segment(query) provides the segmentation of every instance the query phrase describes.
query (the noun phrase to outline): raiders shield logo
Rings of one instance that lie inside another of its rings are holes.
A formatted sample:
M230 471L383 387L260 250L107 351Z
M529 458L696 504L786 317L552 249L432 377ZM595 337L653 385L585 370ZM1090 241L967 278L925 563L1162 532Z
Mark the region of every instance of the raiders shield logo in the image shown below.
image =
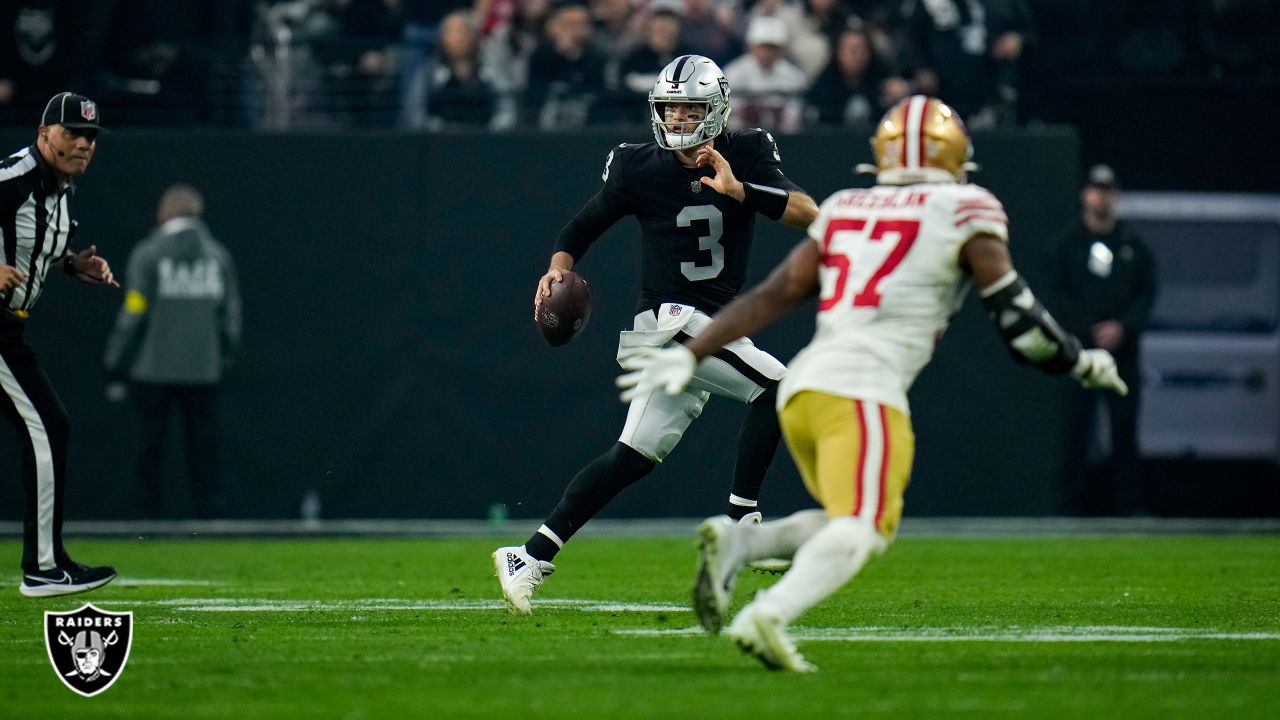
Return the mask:
M49 658L58 676L66 686L80 695L91 697L108 689L120 676L128 660L132 637L132 612L115 613L103 611L89 603L77 610L69 612L45 612L45 639Z

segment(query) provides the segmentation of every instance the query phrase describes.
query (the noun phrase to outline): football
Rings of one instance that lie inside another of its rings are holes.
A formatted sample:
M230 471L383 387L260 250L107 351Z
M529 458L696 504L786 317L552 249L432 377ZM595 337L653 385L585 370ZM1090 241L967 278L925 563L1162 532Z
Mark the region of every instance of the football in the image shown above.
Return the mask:
M537 312L536 323L539 332L546 342L554 347L565 345L580 333L588 323L591 311L590 294L587 284L577 273L570 271L564 273L562 282L552 283L550 296L544 299Z

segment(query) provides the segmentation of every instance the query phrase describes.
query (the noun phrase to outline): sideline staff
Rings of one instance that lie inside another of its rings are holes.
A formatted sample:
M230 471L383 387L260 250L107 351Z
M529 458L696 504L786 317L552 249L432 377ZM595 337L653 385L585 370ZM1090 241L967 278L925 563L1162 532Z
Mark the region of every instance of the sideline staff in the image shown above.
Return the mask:
M1065 328L1084 340L1087 347L1106 349L1114 356L1119 375L1131 389L1126 396L1081 389L1073 405L1072 464L1067 470L1064 498L1067 513L1091 515L1129 515L1151 511L1150 499L1142 474L1137 432L1142 391L1140 339L1150 319L1159 286L1154 255L1141 237L1116 217L1120 188L1114 171L1107 165L1094 165L1080 194L1081 208L1080 220L1058 237L1054 283L1062 301L1062 321ZM1110 424L1110 462L1099 472L1084 463L1096 433L1098 404L1108 413Z
M186 457L194 514L201 518L222 517L226 511L221 493L216 410L217 387L234 360L240 341L241 307L236 270L229 251L213 237L202 219L204 203L198 189L186 184L174 184L163 193L157 209L157 228L131 252L127 266L125 299L106 349L104 364L113 381L107 397L115 399L130 393L142 424L142 445L137 464L145 515L156 518L161 513L165 439L174 406L182 417ZM126 378L130 383L129 392L122 392Z

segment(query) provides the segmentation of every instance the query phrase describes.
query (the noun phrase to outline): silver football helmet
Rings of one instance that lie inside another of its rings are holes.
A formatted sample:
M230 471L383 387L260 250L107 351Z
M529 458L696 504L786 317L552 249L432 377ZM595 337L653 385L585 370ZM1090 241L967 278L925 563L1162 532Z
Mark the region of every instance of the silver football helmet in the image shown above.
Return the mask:
M730 90L727 79L719 66L708 58L697 55L685 55L675 59L662 70L649 96L654 136L659 146L669 150L686 150L705 144L725 130L731 110L729 103ZM664 108L667 103L698 103L705 107L704 118L698 121L677 123L673 131L664 119Z

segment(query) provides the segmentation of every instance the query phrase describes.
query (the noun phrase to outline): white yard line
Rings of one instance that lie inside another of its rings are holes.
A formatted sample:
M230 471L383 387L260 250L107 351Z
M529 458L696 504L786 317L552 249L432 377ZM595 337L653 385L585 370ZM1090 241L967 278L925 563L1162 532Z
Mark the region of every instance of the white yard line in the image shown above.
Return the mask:
M793 638L801 641L856 642L1104 642L1147 643L1193 640L1280 641L1280 631L1226 632L1211 628L1186 628L1155 626L1104 626L1015 626L898 628L879 626L847 627L794 627ZM103 600L97 604L116 606L153 606L171 612L194 613L272 613L412 611L443 612L505 611L503 603L495 599L414 599L396 598L306 599L180 597L148 600ZM532 602L536 610L572 610L591 613L686 613L689 607L665 603L642 603L601 600L544 598ZM611 630L616 635L646 637L698 636L704 634L699 627L683 628L623 628Z
M164 607L169 610L181 612L294 612L317 611L467 611L504 610L506 605L495 599L430 599L420 600L393 598L333 599L202 598L188 597L144 600L102 600L98 605L128 606L147 605ZM687 612L688 607L671 604L622 602L606 600L557 599L540 599L532 602L536 609L562 609L603 613L628 612L648 613Z
M142 578L118 577L113 581L113 585L117 587L122 586L211 586L219 584L215 582L206 580L180 579L164 578Z
M792 638L801 641L875 642L1103 642L1149 643L1194 640L1254 640L1271 641L1280 640L1280 632L1222 632L1212 629L1160 627L1096 626L1053 626L1049 627L936 627L901 629L880 627L823 628L794 627ZM699 627L662 629L619 629L610 631L617 635L662 637L669 636L693 636L705 634Z

